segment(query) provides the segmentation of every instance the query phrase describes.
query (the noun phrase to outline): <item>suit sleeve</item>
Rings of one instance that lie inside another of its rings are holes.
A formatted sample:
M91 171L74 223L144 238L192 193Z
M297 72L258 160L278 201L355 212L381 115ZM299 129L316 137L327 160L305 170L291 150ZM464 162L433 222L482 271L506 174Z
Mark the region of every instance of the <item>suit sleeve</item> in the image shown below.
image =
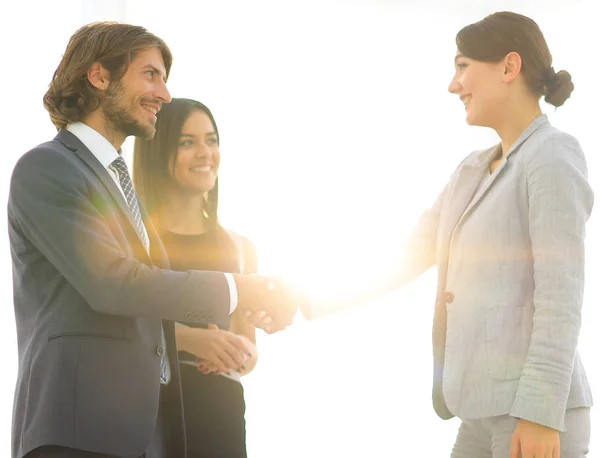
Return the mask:
M444 204L449 185L446 185L431 207L423 212L419 218L417 224L403 243L401 257L386 274L381 276L375 283L370 285L365 291L353 291L350 298L345 301L340 301L336 308L330 307L331 310L342 309L361 304L374 300L383 295L388 294L415 279L436 263L436 256L438 229L442 208Z
M398 280L402 285L415 279L431 267L436 263L437 241L441 211L445 201L448 185L446 186L439 195L433 205L422 213L416 225L405 242L403 252L403 258L400 264L400 269L397 275Z
M89 197L88 183L72 160L62 156L49 147L39 147L24 155L16 165L11 180L8 213L11 224L18 226L25 237L40 252L96 312L125 316L151 316L174 320L221 324L227 323L229 312L229 290L224 274L217 272L176 272L146 265L126 254L113 234L101 206L92 204Z
M510 415L560 430L564 430L564 418L569 392L581 321L581 312L584 287L584 249L585 225L593 205L593 193L587 181L587 169L585 159L577 141L570 137L552 139L536 152L527 167L527 184L529 211L529 230L532 250L535 288L533 298L534 309L532 334L524 368L519 381L516 397Z

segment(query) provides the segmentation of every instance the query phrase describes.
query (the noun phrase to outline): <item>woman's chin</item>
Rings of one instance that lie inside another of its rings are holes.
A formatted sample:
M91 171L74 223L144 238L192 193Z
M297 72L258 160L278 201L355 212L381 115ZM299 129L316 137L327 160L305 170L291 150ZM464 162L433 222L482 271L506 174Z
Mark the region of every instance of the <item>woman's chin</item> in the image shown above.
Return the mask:
M471 126L477 125L475 121L475 118L471 113L467 112L466 117L465 119L467 124Z
M189 184L186 186L180 186L179 188L183 195L185 195L190 198L200 197L211 190L214 186L194 184Z

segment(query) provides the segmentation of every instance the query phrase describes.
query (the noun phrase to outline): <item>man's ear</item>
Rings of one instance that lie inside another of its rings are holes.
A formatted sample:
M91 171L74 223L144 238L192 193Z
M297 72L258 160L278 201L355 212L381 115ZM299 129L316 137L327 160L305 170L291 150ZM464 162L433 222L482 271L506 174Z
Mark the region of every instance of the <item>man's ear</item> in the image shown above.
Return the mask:
M522 66L522 60L520 55L516 52L511 52L505 56L504 61L504 80L507 84L511 82L520 74Z
M94 62L89 68L87 72L87 78L91 85L97 89L103 91L107 89L109 85L110 81L110 73L102 64L98 62Z

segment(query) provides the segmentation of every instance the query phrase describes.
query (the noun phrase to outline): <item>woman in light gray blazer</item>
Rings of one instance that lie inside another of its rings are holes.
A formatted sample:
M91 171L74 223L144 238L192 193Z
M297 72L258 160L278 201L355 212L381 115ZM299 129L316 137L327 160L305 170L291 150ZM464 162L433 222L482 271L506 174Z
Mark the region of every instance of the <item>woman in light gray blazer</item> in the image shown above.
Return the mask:
M593 207L593 193L588 183L586 161L577 139L552 127L538 105L541 97L555 107L564 104L574 87L568 71L553 72L551 53L536 22L524 16L502 11L461 29L456 38L455 73L448 90L464 102L467 124L493 128L501 139L499 145L470 154L459 166L432 208L423 215L408 245L409 259L403 278L414 277L435 263L438 268L438 288L434 321L434 407L442 418L457 416L462 420L452 457L535 458L577 458L585 456L589 445L591 393L577 349L584 284L584 227Z
M374 291L352 301L358 304L411 280L436 264L439 272L433 331L434 363L433 404L441 418L459 417L462 421L452 454L452 458L575 458L586 456L590 437L591 392L577 349L584 284L584 246L585 224L592 210L593 193L588 183L585 157L576 139L552 127L540 108L540 97L553 106L562 106L574 88L568 71L553 71L551 55L539 26L528 17L503 11L463 28L456 36L455 73L448 90L464 102L467 124L494 128L501 140L498 145L473 153L461 162L431 209L422 215L405 248L406 257L400 269Z

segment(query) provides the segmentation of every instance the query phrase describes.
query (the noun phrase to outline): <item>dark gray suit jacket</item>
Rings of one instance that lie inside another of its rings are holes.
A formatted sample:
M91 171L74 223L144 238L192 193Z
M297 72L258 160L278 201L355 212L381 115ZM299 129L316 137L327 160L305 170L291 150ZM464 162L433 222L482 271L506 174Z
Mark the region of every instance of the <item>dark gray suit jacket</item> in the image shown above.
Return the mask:
M159 394L159 369L161 356L161 319L165 319L164 328L173 377L167 388L174 439L172 456L183 457L185 451L178 363L172 320L227 325L230 305L229 288L222 272L170 272L166 254L154 228L144 212L151 248L149 256L137 234L125 200L112 178L92 153L69 131L60 131L54 140L36 147L21 158L13 170L8 205L8 225L13 266L14 300L18 340L19 364L13 411L12 457L19 458L40 446L52 444L128 458L142 455L149 443L155 425Z

